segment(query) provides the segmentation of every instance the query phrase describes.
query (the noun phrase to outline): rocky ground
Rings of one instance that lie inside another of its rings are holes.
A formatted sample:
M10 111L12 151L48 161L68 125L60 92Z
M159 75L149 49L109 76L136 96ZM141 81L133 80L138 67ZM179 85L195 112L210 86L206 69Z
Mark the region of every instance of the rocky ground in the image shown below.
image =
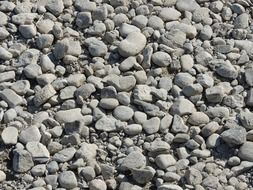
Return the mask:
M0 190L51 190L55 189L60 190L142 190L252 190L253 180L253 71L253 1L249 0L70 0L31 0L17 1L0 1L0 137Z

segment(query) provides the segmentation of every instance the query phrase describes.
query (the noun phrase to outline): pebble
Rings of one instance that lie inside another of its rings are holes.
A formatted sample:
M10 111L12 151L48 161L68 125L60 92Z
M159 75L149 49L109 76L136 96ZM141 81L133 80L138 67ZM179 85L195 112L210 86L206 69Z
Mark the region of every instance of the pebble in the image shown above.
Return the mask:
M158 132L160 124L160 119L158 117L154 117L150 119L143 122L143 127L144 131L148 134L153 134L157 132Z
M31 155L34 161L41 163L44 163L48 161L50 156L50 155L46 147L42 144L38 142L29 142L26 144L26 148Z
M0 182L4 182L6 179L6 175L1 169L0 174Z
M11 144L15 145L17 143L18 137L18 132L17 128L13 127L10 127L12 126L6 128L2 131L1 135L2 141L3 139L4 144Z
M27 144L29 142L39 142L41 138L41 135L39 130L37 126L31 126L29 127L28 127L22 130L19 135L19 141L25 144Z
M58 179L59 183L61 187L69 189L73 189L73 188L77 187L77 180L75 174L71 171L63 171L63 172L59 174Z
M113 114L115 118L120 120L123 121L127 121L133 117L134 113L134 111L130 108L126 106L118 106L114 109Z
M106 184L103 180L99 179L96 179L92 180L89 184L89 189L92 190L106 190L107 189L107 185Z
M168 167L176 164L176 162L175 158L171 155L167 154L169 155L165 154L161 154L155 158L155 162L159 168L164 169L168 168Z
M253 156L252 147L253 143L252 142L248 142L248 141L244 143L243 144L240 148L238 154L239 158L243 159L241 160L251 161L253 160Z
M124 57L133 56L141 52L144 48L146 44L146 38L142 33L138 32L130 32L132 33L128 34L126 38L120 42L118 49L119 53ZM139 41L138 42L138 43L135 42Z
M132 152L125 157L120 166L120 168L124 170L128 169L137 168L141 168L146 165L146 158L141 152L137 151L134 151Z

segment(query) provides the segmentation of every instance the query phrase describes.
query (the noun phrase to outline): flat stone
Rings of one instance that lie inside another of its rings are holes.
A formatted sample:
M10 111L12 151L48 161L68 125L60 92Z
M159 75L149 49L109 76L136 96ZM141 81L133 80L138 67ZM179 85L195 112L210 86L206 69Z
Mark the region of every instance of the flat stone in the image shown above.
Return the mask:
M253 113L251 112L241 112L239 115L240 122L242 123L243 127L246 127L244 128L251 130L249 129L253 129Z
M201 112L193 112L190 116L188 120L186 121L189 122L191 124L196 126L208 123L209 122L209 118L205 113Z
M45 6L47 9L48 10L53 14L56 16L58 16L63 12L64 6L63 1L61 0L48 0L46 6Z
M180 12L173 8L169 8L165 7L167 8L162 8L159 14L159 16L163 21L168 22L166 21L171 21L178 20L180 18L181 14Z
M203 176L202 178L202 176L201 172L198 170L194 168L190 168L186 171L185 176L188 184L193 185L201 184Z

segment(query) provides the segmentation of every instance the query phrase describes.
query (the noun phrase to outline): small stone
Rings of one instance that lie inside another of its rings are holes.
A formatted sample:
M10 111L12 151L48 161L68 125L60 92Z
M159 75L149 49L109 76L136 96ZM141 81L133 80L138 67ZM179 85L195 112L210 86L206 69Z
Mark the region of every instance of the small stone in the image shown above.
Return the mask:
M134 56L135 55L141 52L144 48L146 44L146 38L142 33L138 32L131 32L126 38L120 42L118 49L119 53L124 57Z
M144 131L148 134L153 134L157 132L158 132L160 124L160 119L158 117L154 117L150 119L143 122L143 127Z
M93 167L89 166L84 167L81 171L81 175L88 181L89 181L93 180L96 176L95 169L94 171Z
M24 38L29 39L33 38L36 34L37 32L36 27L33 25L20 25L19 27L19 31Z
M1 169L0 171L0 182L4 182L6 179L6 175Z
M188 129L188 126L184 124L184 122L182 118L178 115L174 115L172 126L171 131L174 133L187 133Z
M170 109L170 111L172 114L173 115L177 114L177 115L181 116L183 115L190 114L196 111L194 104L188 100L184 98L181 98L181 97L177 99L173 104Z
M39 32L43 34L47 34L51 31L52 31L54 26L54 22L53 21L49 19L44 19L46 20L41 20L37 22L36 26Z
M32 126L28 127L22 130L19 135L19 141L23 143L23 144L27 144L29 142L39 142L41 138L41 135L39 130L37 126Z
M190 116L188 120L187 120L190 124L198 126L199 125L205 124L209 122L209 118L205 113L201 112L193 112Z
M15 145L17 142L18 136L18 132L17 128L13 127L10 127L12 126L6 128L2 131L1 135L2 141L3 139L4 144L11 144Z
M249 17L247 13L243 13L241 14L235 18L234 23L234 28L240 28L244 29L248 27L249 25Z
M159 155L155 158L155 162L159 168L164 169L168 168L168 167L176 164L176 160L175 159L172 155L166 154L161 154Z
M174 79L174 83L180 87L181 88L182 88L191 84L194 84L192 83L196 80L195 79L192 75L188 73L181 72L177 74Z
M119 104L118 100L114 98L102 98L99 103L100 104L98 105L104 109L108 110L115 109Z
M16 150L15 149L14 154L12 165L14 171L20 173L24 173L31 169L33 167L34 163L31 155L28 151L24 150Z
M150 27L155 30L163 29L164 27L164 23L163 21L160 17L156 16L151 16L148 21L147 25Z
M107 189L107 185L106 184L103 180L99 179L96 179L92 180L89 184L89 189L92 190L106 190Z
M188 184L193 185L201 184L202 180L202 175L200 171L194 168L190 168L186 171L185 176Z
M252 162L253 160L253 150L252 152L253 148L252 149L253 145L253 142L245 142L240 148L238 154L239 158L242 158L240 159Z
M126 125L128 126L124 127L124 133L126 133L128 135L134 135L132 136L140 134L142 130L142 126L139 124L129 124L131 125Z
M97 130L109 132L111 131L115 131L117 128L116 123L116 119L112 117L106 116L103 117L96 122L95 127Z
M160 51L156 52L152 55L152 62L157 65L161 67L165 67L169 65L171 62L172 61L170 55L164 52Z
M176 4L176 7L178 10L184 12L182 11L187 11L192 12L199 8L200 7L196 1L194 0L189 0L191 1L185 0L178 0Z
M206 89L205 94L206 92L206 97L208 101L213 103L217 103L221 102L225 94L223 88L220 86L216 86Z
M89 97L92 93L96 91L96 89L93 84L87 83L83 85L78 88L75 92L75 97L78 97L76 98L80 97L85 100L85 99L89 98Z
M0 27L0 40L3 40L7 38L10 34L4 27Z
M24 69L23 71L25 75L28 79L33 79L42 74L41 67L37 64L29 64L31 65L27 65Z
M205 189L207 189L211 188L216 189L218 188L220 184L219 183L219 179L217 177L210 175L209 176L204 179L203 178L202 185Z
M2 47L0 47L0 59L5 60L10 60L13 56L9 51Z
M61 163L63 162L67 162L71 160L73 157L76 151L75 148L71 147L70 148L66 148L62 150L61 150L55 154L54 153L53 160L54 160Z
M156 172L156 170L149 166L147 166L147 167L139 169L133 168L135 169L131 169L133 177L133 178L137 183L141 184L145 184L151 181L154 176Z
M157 190L184 190L178 185L169 183L165 183L163 184L160 186L159 186Z
M63 12L64 6L63 1L61 0L48 0L46 6L45 6L47 10L48 10L53 14L56 16L58 16Z
M58 179L60 186L67 189L72 189L76 187L77 187L77 180L75 174L71 171L63 171L63 172L59 174Z
M146 164L146 160L145 156L140 152L138 151L134 151L132 152L126 156L121 164L120 168L124 170L128 169L137 168L141 168L145 166Z
M113 114L115 118L120 120L122 121L126 121L130 120L133 116L134 115L134 111L130 108L126 106L119 106L115 108L113 112Z
M253 113L251 112L242 112L239 114L239 118L244 128L245 127L247 129L253 129Z
M42 144L38 142L34 142L36 141L32 142L28 142L26 145L26 148L31 155L34 161L41 163L44 163L48 161L50 156L50 155L46 147Z
M162 8L159 14L159 16L164 22L178 20L180 18L181 14L180 12L173 8L169 8L165 7L167 8Z
M80 28L85 28L90 27L88 26L92 23L92 19L91 14L90 12L79 12L77 16L76 23L76 25Z
M56 120L60 123L68 123L73 122L78 120L80 121L84 120L84 116L81 113L81 109L79 108L73 108L75 109L63 110L56 112L55 117Z
M37 105L37 107L43 104L50 98L56 94L56 92L54 88L51 84L47 84L47 85L43 87L43 88L36 92L35 97L34 95L33 101L36 107Z

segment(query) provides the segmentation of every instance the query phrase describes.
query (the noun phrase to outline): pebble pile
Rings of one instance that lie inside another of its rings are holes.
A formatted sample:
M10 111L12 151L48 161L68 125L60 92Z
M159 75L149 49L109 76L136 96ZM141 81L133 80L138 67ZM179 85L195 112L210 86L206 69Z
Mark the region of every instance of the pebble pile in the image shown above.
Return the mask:
M7 190L169 190L252 190L253 168L253 0L52 0L2 0L0 6L0 190Z

